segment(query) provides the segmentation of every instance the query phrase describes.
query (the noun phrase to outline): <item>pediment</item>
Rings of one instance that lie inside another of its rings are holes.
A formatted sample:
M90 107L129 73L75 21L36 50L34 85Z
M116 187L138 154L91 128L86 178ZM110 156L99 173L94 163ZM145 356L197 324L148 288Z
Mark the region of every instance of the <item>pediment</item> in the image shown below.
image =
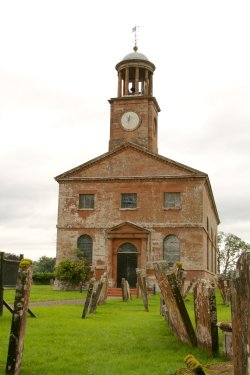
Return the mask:
M165 177L169 176L176 177L180 176L184 177L201 176L205 178L206 174L197 170L157 154L149 152L141 147L130 143L126 143L113 151L104 154L64 173L55 178L58 182L62 180L87 179L103 179L149 177Z
M128 221L127 221L115 226L107 231L108 238L147 238L150 232L148 229L142 227Z
M124 234L128 235L133 234L147 234L147 236L150 232L149 230L143 227L137 225L131 222L127 221L117 225L112 228L107 232L109 236L115 235L120 234L118 235Z

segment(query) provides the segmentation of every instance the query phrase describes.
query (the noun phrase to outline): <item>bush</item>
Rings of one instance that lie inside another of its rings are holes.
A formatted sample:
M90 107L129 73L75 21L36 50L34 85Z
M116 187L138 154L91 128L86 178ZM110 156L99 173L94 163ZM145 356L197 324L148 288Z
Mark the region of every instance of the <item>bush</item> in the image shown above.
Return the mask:
M54 272L37 272L32 275L33 282L36 284L40 284L49 285L52 278L53 280L55 276Z
M83 282L87 279L88 271L88 267L85 262L86 261L80 260L74 261L70 260L66 260L61 262L60 262L57 266L55 270L55 275L58 280L69 282L74 284L78 284L81 280Z

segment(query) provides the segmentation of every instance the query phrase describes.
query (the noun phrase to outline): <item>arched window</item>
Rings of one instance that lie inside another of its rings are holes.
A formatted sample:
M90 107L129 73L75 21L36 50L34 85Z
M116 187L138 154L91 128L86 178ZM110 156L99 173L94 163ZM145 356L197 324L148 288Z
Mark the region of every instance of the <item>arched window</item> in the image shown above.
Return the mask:
M163 253L164 260L166 260L169 265L174 265L174 263L180 261L180 242L177 236L173 235L167 235L169 236L165 237L163 245L164 248Z
M92 259L93 243L92 238L88 235L83 235L79 237L77 241L77 247L82 253L86 259L86 260L89 266L90 265L92 264Z

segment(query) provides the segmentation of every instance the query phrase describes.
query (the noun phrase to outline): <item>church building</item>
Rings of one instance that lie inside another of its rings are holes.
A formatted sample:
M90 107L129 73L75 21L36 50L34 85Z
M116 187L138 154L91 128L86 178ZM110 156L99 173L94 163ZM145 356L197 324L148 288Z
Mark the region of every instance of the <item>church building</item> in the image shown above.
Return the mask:
M117 96L110 99L110 134L109 151L54 178L59 184L59 200L57 230L57 263L63 260L77 258L74 250L78 247L99 278L104 271L108 271L109 285L113 287L121 287L121 278L126 277L131 287L136 287L136 267L146 270L149 283L154 283L153 261L165 260L171 265L178 261L182 263L189 279L195 277L212 278L216 272L216 242L219 219L208 175L202 172L158 154L158 114L160 110L159 104L153 94L153 78L155 66L145 55L137 51L136 45L132 52L125 56L116 66L118 75Z

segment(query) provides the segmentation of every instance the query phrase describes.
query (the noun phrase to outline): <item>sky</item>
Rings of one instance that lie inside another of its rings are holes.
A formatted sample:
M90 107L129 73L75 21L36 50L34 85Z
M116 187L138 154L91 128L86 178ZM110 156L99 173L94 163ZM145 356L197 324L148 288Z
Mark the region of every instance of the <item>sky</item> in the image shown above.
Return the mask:
M54 177L108 151L110 110L108 100L117 95L117 73L114 66L126 55L131 52L134 44L133 26L138 26L138 51L146 55L156 66L154 77L154 94L161 108L159 116L159 154L208 174L212 187L221 222L218 230L237 235L245 241L250 243L250 162L250 21L250 2L242 0L130 0L122 3L116 0L67 0L0 0L0 250L26 256L34 260L44 255L51 257L56 257L56 233L58 194L58 185Z

